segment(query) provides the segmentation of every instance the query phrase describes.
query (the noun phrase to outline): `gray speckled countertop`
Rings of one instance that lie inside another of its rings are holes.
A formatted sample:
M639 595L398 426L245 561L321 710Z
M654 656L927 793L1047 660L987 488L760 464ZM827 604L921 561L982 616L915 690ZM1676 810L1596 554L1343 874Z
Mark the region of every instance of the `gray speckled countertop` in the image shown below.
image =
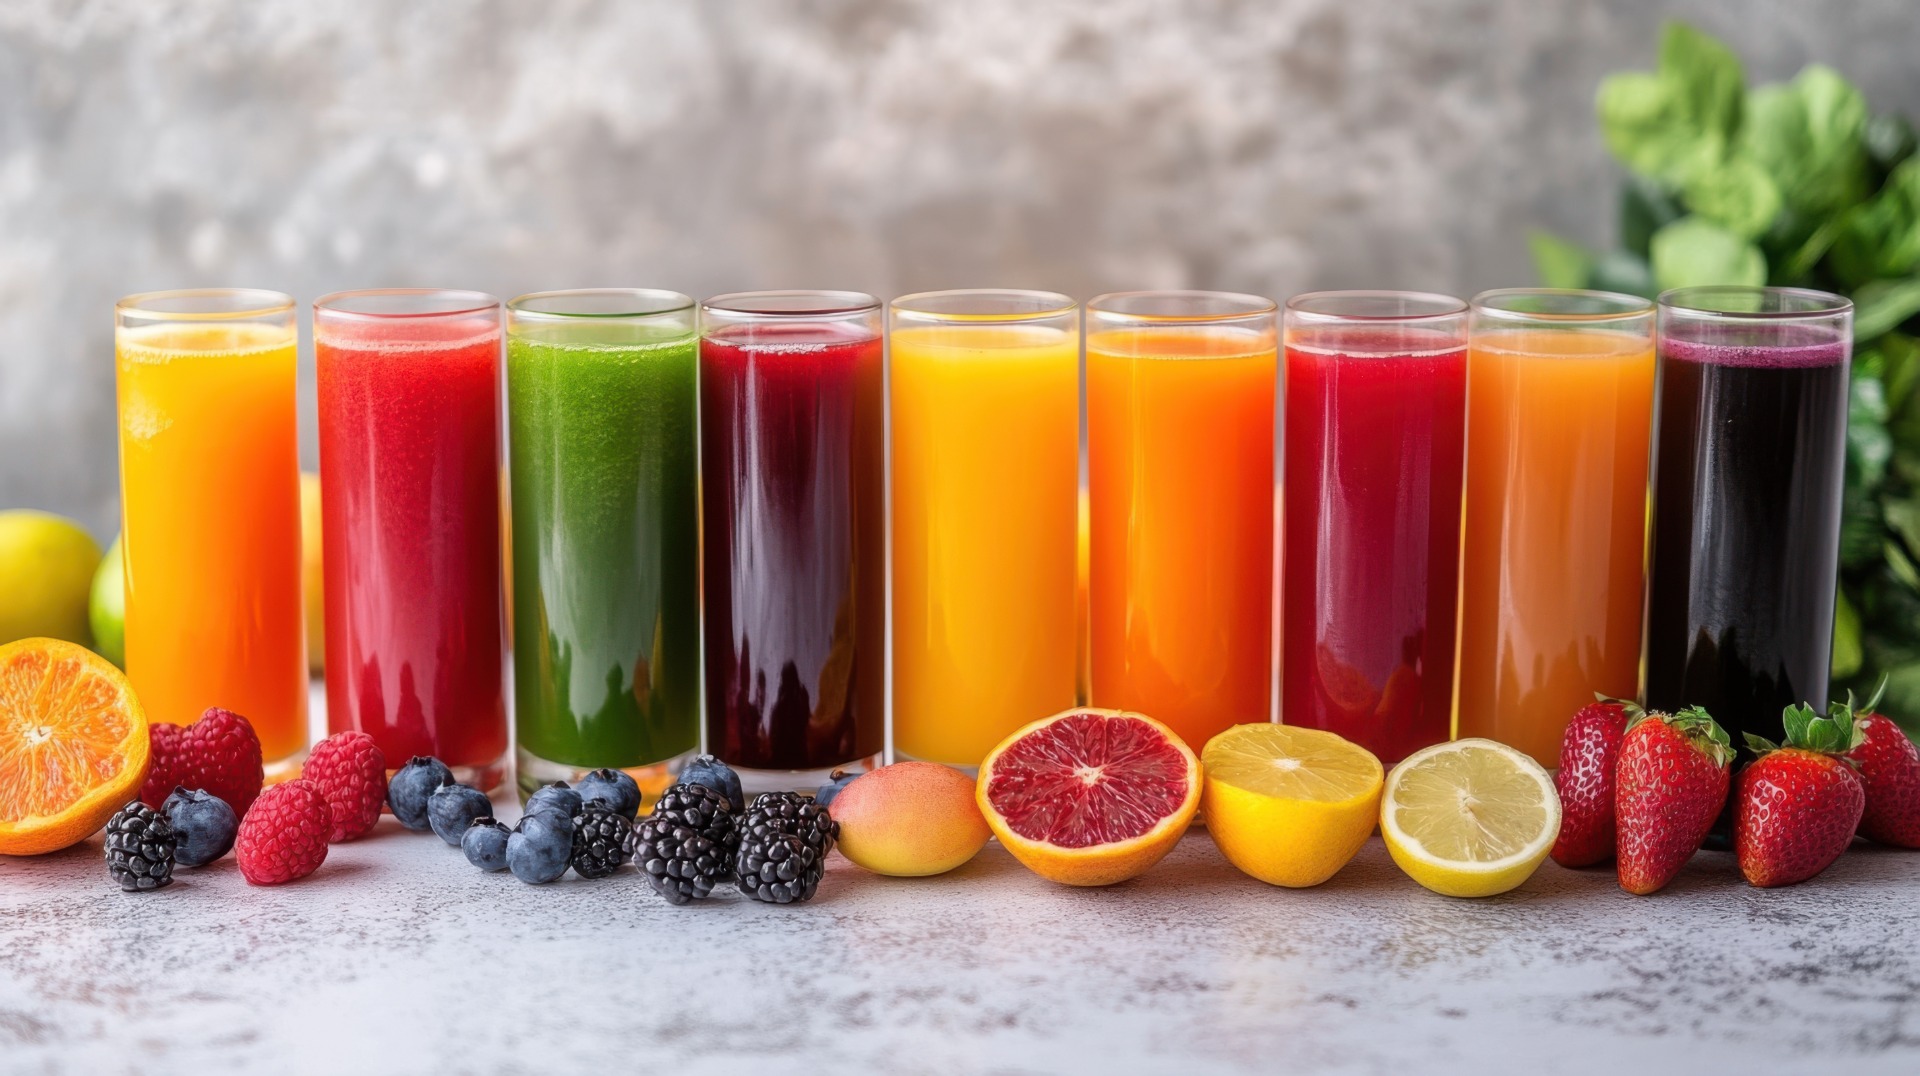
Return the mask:
M1753 1072L1920 1072L1920 855L1860 845L1814 883L1774 892L1746 888L1726 854L1701 854L1670 890L1650 899L1621 894L1608 871L1570 872L1549 863L1519 892L1473 903L1421 891L1392 865L1377 838L1336 878L1311 892L1273 889L1235 872L1200 831L1142 879L1101 891L1058 888L1028 873L996 845L941 879L893 880L867 874L837 856L813 904L776 909L729 895L682 909L663 904L633 874L535 887L473 870L456 850L386 819L366 840L336 847L318 874L279 890L246 887L229 858L151 896L122 895L107 882L97 837L62 854L0 861L0 1072L735 1072L1474 1072L1705 1072L1736 1063Z

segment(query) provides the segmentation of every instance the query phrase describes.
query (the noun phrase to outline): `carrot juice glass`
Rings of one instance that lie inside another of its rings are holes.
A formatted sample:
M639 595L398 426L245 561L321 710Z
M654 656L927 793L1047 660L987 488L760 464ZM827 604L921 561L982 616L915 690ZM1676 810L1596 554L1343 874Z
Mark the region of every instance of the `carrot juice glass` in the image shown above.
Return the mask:
M1092 704L1141 712L1168 725L1197 751L1215 734L1234 724L1270 720L1276 350L1275 304L1264 298L1222 292L1126 292L1102 296L1087 304L1087 411L1090 493L1090 692Z
M1558 766L1565 724L1598 693L1628 699L1638 695L1645 554L1649 436L1654 379L1653 305L1643 298L1602 292L1516 289L1484 293L1474 300L1471 316L1457 710L1457 734L1490 738L1522 750L1547 767Z
M707 749L739 772L747 792L816 787L836 768L859 770L876 765L884 745L885 608L884 375L881 307L876 299L856 292L747 292L708 299L700 308L700 437Z
M1316 292L1289 300L1285 316L1285 390L1282 599L1281 721L1336 732L1373 752L1387 765L1450 737L1466 379L1466 304L1455 298L1418 292Z
M296 412L296 318L293 299L281 293L240 288L134 294L116 305L116 353L125 594L125 648L128 673L150 719L188 725L213 705L243 714L255 728L269 767L296 761L307 745L307 677L303 615Z
M997 743L1024 724L1075 705L1078 635L1076 587L1080 321L1077 303L1055 293L981 290L924 293L894 300L890 307L893 706L894 748L900 756L974 768Z
M396 289L335 293L314 303L330 729L368 732L394 767L415 754L439 757L462 782L490 791L501 782L507 738L503 682L504 623L499 413L501 309L498 299L477 292Z

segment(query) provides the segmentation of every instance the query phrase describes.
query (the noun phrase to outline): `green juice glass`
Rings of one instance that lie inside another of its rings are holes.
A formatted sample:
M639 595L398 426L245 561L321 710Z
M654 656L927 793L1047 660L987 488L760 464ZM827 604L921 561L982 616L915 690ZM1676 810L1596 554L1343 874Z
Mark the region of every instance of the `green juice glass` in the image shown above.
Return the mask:
M551 780L574 780L588 770L605 767L628 771L651 801L698 745L700 712L700 635L698 598L697 340L694 303L684 295L662 291L612 289L536 293L509 303L506 371L518 785L523 796Z

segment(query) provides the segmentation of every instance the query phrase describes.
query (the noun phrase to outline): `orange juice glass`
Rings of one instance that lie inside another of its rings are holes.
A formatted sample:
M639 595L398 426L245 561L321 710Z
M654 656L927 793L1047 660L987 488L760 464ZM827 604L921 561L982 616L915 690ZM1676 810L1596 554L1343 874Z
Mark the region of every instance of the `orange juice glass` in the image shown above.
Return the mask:
M189 724L214 705L245 715L257 731L268 765L296 760L307 744L307 679L302 598L299 481L296 424L296 325L293 299L276 292L226 289L151 293L127 297L117 305L116 351L124 565L127 673L152 720Z
M1066 296L1047 292L974 290L924 293L894 300L889 315L893 552L893 729L898 755L974 768L995 745L1022 725L1075 705L1078 631L1076 586L1080 319L1078 305Z
M1092 704L1142 712L1169 725L1198 752L1208 738L1234 724L1271 720L1276 344L1275 303L1260 297L1206 292L1139 292L1101 296L1087 305L1087 410L1090 494L1090 651Z
M1632 698L1638 693L1645 552L1649 437L1654 370L1652 303L1638 297L1585 291L1503 290L1477 296L1471 310L1456 734L1491 738L1522 750L1547 767L1556 766L1565 723L1596 694Z

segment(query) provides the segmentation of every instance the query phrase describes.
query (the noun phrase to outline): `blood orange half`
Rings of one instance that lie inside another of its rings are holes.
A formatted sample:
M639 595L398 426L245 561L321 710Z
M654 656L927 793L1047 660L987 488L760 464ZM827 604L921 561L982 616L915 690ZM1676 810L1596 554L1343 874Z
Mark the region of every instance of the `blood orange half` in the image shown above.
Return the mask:
M1026 867L1054 882L1082 886L1110 885L1140 875L1170 852L1194 817L1201 791L1201 765L1187 745L1165 725L1141 714L1080 707L1026 725L1001 742L982 762L975 798L995 835Z

